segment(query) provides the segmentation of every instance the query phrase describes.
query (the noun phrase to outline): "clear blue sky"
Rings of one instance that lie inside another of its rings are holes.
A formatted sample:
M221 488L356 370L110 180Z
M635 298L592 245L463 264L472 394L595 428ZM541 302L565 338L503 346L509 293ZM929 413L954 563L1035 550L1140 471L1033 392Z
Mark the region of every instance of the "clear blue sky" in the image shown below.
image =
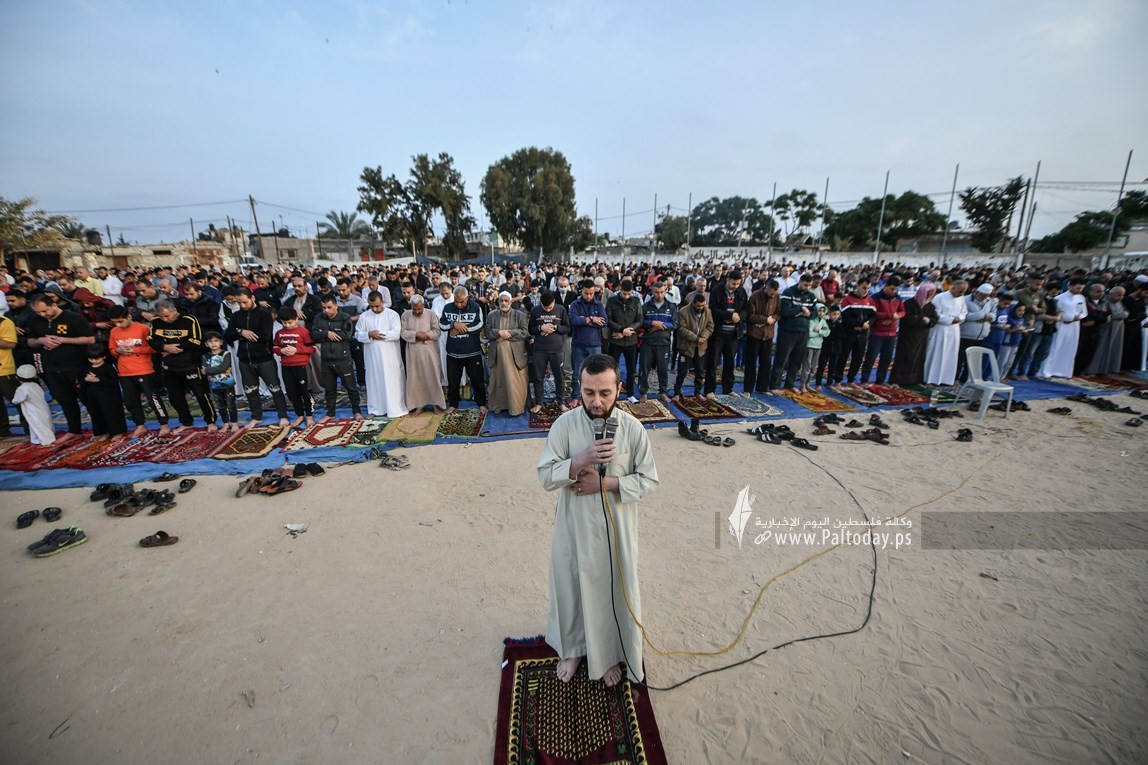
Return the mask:
M830 176L829 203L844 210L863 196L880 196L886 169L891 171L890 191L943 192L934 198L945 211L955 163L961 163L960 186L998 184L1043 162L1041 182L1119 181L1129 148L1136 150L1129 180L1148 180L1148 4L1140 0L1004 0L857 2L647 2L439 0L435 2L145 2L141 0L11 0L0 5L1 196L37 196L42 207L58 211L179 205L171 209L77 214L85 222L143 242L186 238L187 217L220 223L228 213L249 227L250 213L241 203L187 207L255 195L263 227L280 220L301 234L322 212L355 208L359 173L366 164L406 177L412 154L450 152L463 174L476 218L486 218L477 196L488 165L526 145L562 150L573 166L580 212L592 216L597 198L601 230L618 234L624 197L628 235L651 229L653 201L685 211L687 200L738 194L768 200L772 189L808 188L820 196ZM1034 235L1056 230L1082 209L1104 209L1115 203L1115 193L1061 185L1041 192Z

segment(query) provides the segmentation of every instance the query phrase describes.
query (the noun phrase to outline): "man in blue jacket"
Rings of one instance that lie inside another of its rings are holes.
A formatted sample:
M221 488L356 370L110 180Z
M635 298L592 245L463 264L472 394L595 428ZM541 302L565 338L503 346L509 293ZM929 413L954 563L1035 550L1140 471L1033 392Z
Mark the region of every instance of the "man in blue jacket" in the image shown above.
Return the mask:
M657 369L659 388L659 395L663 400L668 399L669 373L669 360L671 340L675 327L676 307L666 299L666 282L658 281L652 285L651 295L642 307L643 329L639 383L642 403L647 400L649 390L649 375L651 364Z
M465 370L472 388L474 401L482 414L486 412L487 399L484 367L482 358L481 335L484 325L482 309L471 297L467 288L459 287L454 290L454 301L443 305L439 328L447 334L446 347L448 392L447 396L448 412L455 412L460 402L460 386L462 374Z
M797 283L782 292L780 300L780 318L777 343L770 390L776 390L781 387L781 377L785 374L785 388L793 388L807 347L810 320L816 313L817 299L811 291L812 279L811 274L805 273L800 276Z
M602 328L608 323L604 305L595 296L596 292L594 282L588 279L581 284L582 297L570 304L569 313L571 332L573 398L577 399L580 395L580 371L583 361L590 356L601 352Z

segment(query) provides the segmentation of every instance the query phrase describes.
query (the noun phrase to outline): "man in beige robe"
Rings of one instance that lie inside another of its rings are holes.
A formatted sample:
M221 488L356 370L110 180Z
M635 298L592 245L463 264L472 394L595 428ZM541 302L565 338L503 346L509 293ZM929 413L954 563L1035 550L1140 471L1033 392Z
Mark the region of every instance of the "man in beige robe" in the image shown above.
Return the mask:
M558 678L569 683L585 657L589 676L613 686L621 681L623 662L632 681L641 681L643 638L635 620L641 618L638 578L637 502L659 483L647 432L634 416L614 407L620 390L619 364L605 353L588 356L580 370L582 405L560 416L553 424L537 467L540 482L547 491L559 491L551 551L547 642L559 655ZM594 417L617 423L614 438L595 440ZM600 476L598 466L605 466L605 476ZM612 513L613 525L606 519ZM615 535L618 553L615 561Z
M403 313L401 319L401 339L407 343L406 371L406 402L413 415L426 406L432 406L437 414L446 406L441 380L438 340L441 333L438 316L426 308L425 301L421 295L415 294L410 298L411 308Z
M512 296L504 290L498 298L498 310L490 313L487 318L484 330L490 346L490 376L488 396L488 406L491 411L506 411L511 416L519 416L525 411L529 388L527 366L526 340L529 334L529 317L521 310L512 308Z

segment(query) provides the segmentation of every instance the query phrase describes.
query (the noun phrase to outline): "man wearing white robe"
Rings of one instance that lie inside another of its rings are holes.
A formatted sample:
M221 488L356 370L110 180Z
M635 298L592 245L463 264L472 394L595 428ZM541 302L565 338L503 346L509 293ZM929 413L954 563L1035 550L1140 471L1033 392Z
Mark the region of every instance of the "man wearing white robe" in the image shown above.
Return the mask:
M930 332L927 344L924 378L928 385L951 385L955 383L960 347L960 326L967 316L967 305L963 297L969 284L963 280L956 280L948 291L937 295L932 301L937 313L937 323Z
M1068 290L1056 298L1061 310L1056 332L1053 336L1048 356L1038 372L1038 379L1056 377L1073 378L1075 358L1079 341L1080 323L1087 315L1086 300L1082 293L1085 285L1085 279L1071 279Z
M635 417L614 407L621 387L617 362L606 354L589 355L582 366L581 395L583 404L558 417L550 431L536 471L545 490L558 492L550 562L547 642L560 656L557 678L569 683L585 657L590 678L614 686L623 679L620 665L624 663L631 681L643 679L642 636L634 620L641 618L638 578L637 501L658 486L657 472L646 431ZM595 440L593 418L610 419L618 424L613 439ZM603 513L602 486L615 524L611 525ZM599 476L598 467L605 466L605 477Z
M368 415L375 416L401 417L408 413L404 394L405 374L399 347L401 324L399 315L385 306L382 294L375 290L368 295L369 310L361 314L355 326L355 337L362 344L365 364L365 381Z

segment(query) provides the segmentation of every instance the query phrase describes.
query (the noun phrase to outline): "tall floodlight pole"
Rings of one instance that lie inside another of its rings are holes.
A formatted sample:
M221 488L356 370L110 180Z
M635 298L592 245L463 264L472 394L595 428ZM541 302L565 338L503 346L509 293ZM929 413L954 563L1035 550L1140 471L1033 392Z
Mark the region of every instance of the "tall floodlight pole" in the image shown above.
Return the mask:
M654 228L652 229L651 236L651 261L656 254L657 248L657 217L658 197L656 192L654 198L653 223Z
M595 198L594 230L594 244L596 250L598 243L598 220L599 216L598 205L598 198Z
M767 265L772 265L772 243L774 232L774 205L776 198L776 192L777 184L775 180L773 184L770 206L770 226L768 244L767 249L768 261Z
M886 203L890 171L887 170L882 200L876 236L876 245L873 257L873 263L877 264L879 255L881 238L881 231L883 224L883 219Z
M688 251L690 247L691 238L692 212L692 192L688 193L687 212L687 239L686 243Z
M1110 250L1123 193L1126 183L1128 173L1133 152L1130 149L1126 163L1126 166L1118 195L1116 207L1114 209L1107 242L1105 247L1103 263L1102 267L1106 269L1109 265Z
M941 260L944 264L948 234L952 217L952 213L955 199L955 193L959 171L959 163L957 163L954 173L949 205L944 228L941 247Z
M625 259L626 244L625 233L626 211L626 198L623 198L622 228L621 231L621 251L623 262Z
M827 204L830 178L827 176L824 194L822 202L822 222L820 231L817 242L817 255L819 260L820 254L820 249L822 242L826 225L825 224L825 212L827 209Z
M1037 206L1036 196L1041 166L1041 161L1038 161L1035 172L1031 188L1031 204L1025 231L1022 243L1022 256L1027 249L1027 245Z

